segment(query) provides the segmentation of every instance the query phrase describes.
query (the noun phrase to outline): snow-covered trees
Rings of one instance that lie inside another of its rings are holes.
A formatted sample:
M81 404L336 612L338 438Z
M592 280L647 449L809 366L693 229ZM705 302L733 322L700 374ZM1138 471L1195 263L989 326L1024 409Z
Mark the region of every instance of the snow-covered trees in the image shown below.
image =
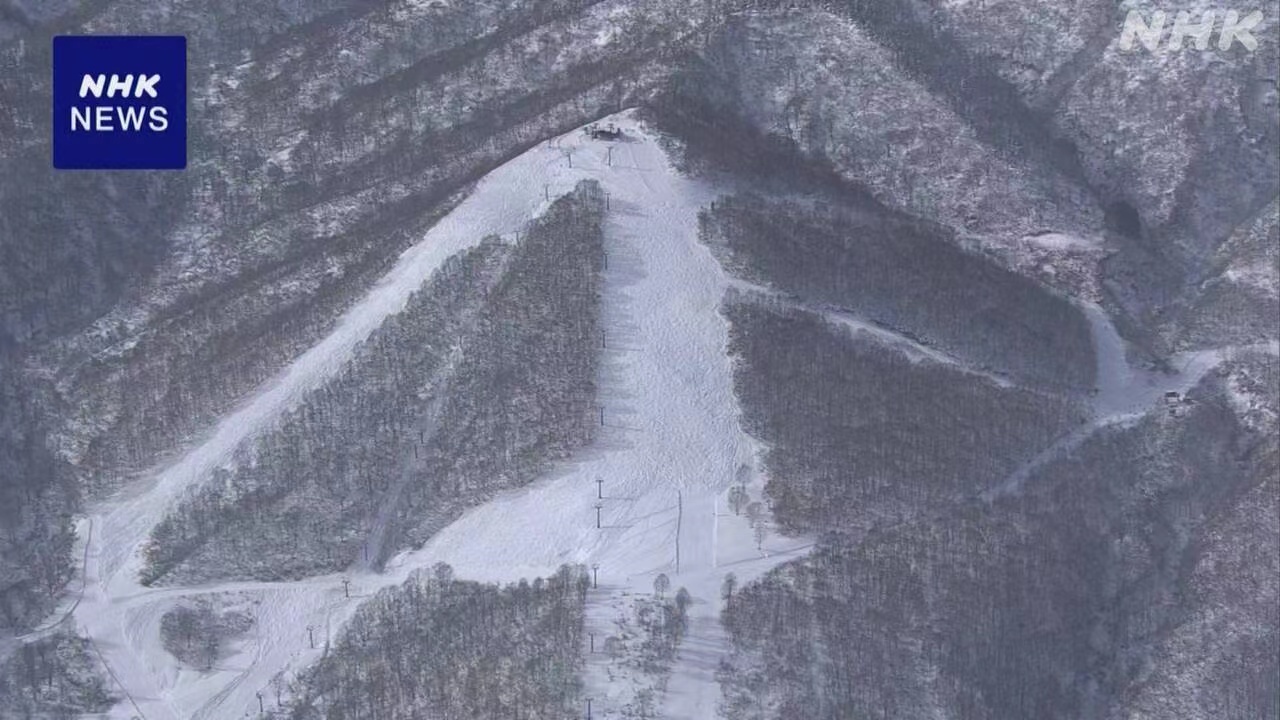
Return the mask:
M209 670L219 658L224 640L247 631L252 627L253 619L245 613L233 610L223 611L208 599L201 598L192 602L179 604L164 613L161 619L160 629L161 639L165 649L177 659L199 670Z
M658 598L662 598L669 589L671 584L668 576L664 573L659 573L655 578L653 583L655 594Z
M70 516L78 498L78 488L62 479L53 453L44 446L45 433L38 415L39 409L15 370L17 364L6 359L0 350L0 633L28 628L53 608L58 592L72 576L72 563L69 555L74 539Z
M847 532L880 515L950 505L959 497L972 496L1002 481L1009 473L1083 420L1083 407L1066 397L1004 386L944 364L913 361L899 351L825 321L816 314L791 309L760 298L738 296L727 301L724 311L731 322L730 351L735 357L735 384L748 430L770 446L764 461L769 471L765 490L770 510L781 531Z
M768 536L768 528L762 519L758 519L752 524L753 536L756 543L757 550L763 552L763 545Z
M726 609L727 610L730 605L737 587L737 579L735 574L731 572L725 575L721 586L720 595Z
M613 666L609 673L626 673L630 675L636 688L635 693L622 708L622 716L626 718L655 718L654 695L665 690L677 652L688 628L688 608L693 600L685 588L679 588L673 597L662 597L670 587L669 579L661 574L655 578L655 594L651 596L633 596L614 622L614 633L605 639L605 650ZM660 593L656 587L659 580L666 580Z
M0 716L7 719L47 718L54 720L71 720L86 714L105 712L116 700L108 687L101 664L86 640L60 629L41 639L19 645L0 665Z
M1085 315L1069 301L979 255L960 249L955 239L940 228L880 209L846 209L826 203L799 204L767 200L758 196L733 196L719 199L713 209L702 214L701 237L728 268L743 277L817 305L837 308L949 352L974 366L1001 373L1027 385L1059 391L1081 392L1093 387L1094 367L1091 333Z
M590 580L584 568L565 567L551 577L502 587L452 579L449 572L421 572L401 586L383 591L358 611L327 656L299 679L296 689L299 700L289 716L297 720L355 718L410 720L429 717L444 720L561 720L579 709L579 672L582 665L584 606Z
M886 518L856 537L832 532L820 538L817 551L737 590L722 617L734 647L721 674L727 717L774 720L779 718L926 717L949 713L974 718L1080 718L1102 703L1112 712L1123 708L1230 707L1229 717L1263 717L1274 705L1276 645L1255 631L1277 618L1275 577L1258 584L1260 595L1238 598L1240 582L1256 583L1277 555L1277 535L1258 519L1277 517L1276 490L1280 458L1273 427L1250 429L1234 416L1212 377L1190 394L1195 400L1187 414L1172 418L1160 407L1133 424L1105 427L1035 472L1022 493L991 503L963 501ZM1215 642L1188 657L1182 644L1201 631L1204 622L1215 622ZM1243 447L1255 447L1255 461L1222 462ZM1179 533L1177 550L1164 543L1168 533ZM1086 682L1074 669L1098 668ZM1214 560L1226 556L1242 559L1228 567Z
M157 527L148 548L148 582L176 573L195 579L217 576L274 579L340 569L354 560L377 564L388 552L424 540L466 508L497 490L529 482L547 464L588 443L595 427L591 419L599 345L598 273L602 266L603 194L590 182L559 201L528 228L514 248L492 239L447 263L401 313L391 317L358 350L342 373L317 391L239 457L236 466L208 484Z
M375 513L378 495L386 491L419 435L415 425L424 405L421 395L441 392L432 382L449 356L450 345L477 311L498 274L508 249L489 241L459 257L451 258L410 301L405 311L388 319L357 351L345 370L280 420L276 428L259 438L254 449L242 449L237 466L205 483L197 496L186 501L154 530L147 550L149 562L145 579L154 581L185 566L196 576L293 577L325 568L337 570L357 558L369 517Z
M903 543L869 550L865 532L913 518L910 531L926 534L917 542L944 554L965 532L974 536L971 562L999 567L1002 560L985 556L976 526L939 531L934 518L999 482L1059 436L1079 426L1083 410L1067 397L1001 385L941 363L914 362L899 351L807 313L756 297L730 297L723 311L731 322L730 351L737 357L735 383L749 431L767 445L765 498L744 506L761 549L768 531L766 503L780 529L818 533L820 550L801 568L792 565L739 589L726 578L724 622L736 647L721 673L727 717L759 720L779 718L916 717L926 712L914 698L928 695L906 668L925 659L896 657L888 648L905 639L902 631L881 642L876 616L861 614L860 605L876 601L878 611L903 617L903 627L917 628L920 582L902 585L918 546ZM966 635L955 647L971 647L974 639ZM946 569L962 579L968 571L959 567ZM975 619L952 623L972 628Z

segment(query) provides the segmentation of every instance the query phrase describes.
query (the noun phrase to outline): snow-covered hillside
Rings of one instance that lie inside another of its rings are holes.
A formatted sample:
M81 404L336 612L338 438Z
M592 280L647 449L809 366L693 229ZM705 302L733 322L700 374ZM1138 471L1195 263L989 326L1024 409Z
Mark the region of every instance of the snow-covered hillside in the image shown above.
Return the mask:
M1159 0L785 2L781 0L11 0L0 4L0 719L104 713L114 717L411 720L421 706L448 720L559 720L580 694L588 715L741 720L962 717L968 720L1280 716L1280 173L1280 54L1271 10L1230 20L1204 0L1185 6L1207 41L1125 50L1125 27L1167 5ZM182 172L59 172L49 164L50 36L144 32L187 37L189 166ZM590 140L578 126L611 113L622 140ZM513 583L556 571L567 593ZM1259 43L1218 43L1237 20Z
M593 141L577 131L541 144L486 176L467 199L402 256L395 268L322 340L220 422L213 434L130 494L98 509L81 526L89 535L85 591L66 612L95 645L127 701L116 706L113 717L231 718L255 712L278 674L298 671L317 658L340 624L373 592L443 560L462 578L497 581L548 575L565 562L598 566L599 581L592 607L608 607L609 599L650 593L658 572L693 595L689 632L675 662L663 717L711 717L720 693L713 674L724 642L718 619L720 585L728 571L745 580L806 549L804 541L767 538L759 551L746 520L731 513L723 497L742 466L757 463L757 447L740 429L726 350L727 326L718 308L729 282L708 251L697 242L697 212L715 197L715 189L679 175L649 132L627 112L614 118L625 139L614 143ZM509 238L581 179L596 179L609 195L603 342L607 360L600 382L600 442L531 486L475 508L420 549L394 557L380 574L366 570L290 583L244 583L151 589L139 586L140 551L149 531L183 494L197 487L238 448L342 366L356 345L404 302L446 258L493 233ZM253 628L209 674L183 669L160 645L160 617L175 601L214 595L244 607L255 620ZM604 655L590 656L586 686L598 717L614 717L644 682L598 672ZM603 637L608 616L592 613L587 623Z

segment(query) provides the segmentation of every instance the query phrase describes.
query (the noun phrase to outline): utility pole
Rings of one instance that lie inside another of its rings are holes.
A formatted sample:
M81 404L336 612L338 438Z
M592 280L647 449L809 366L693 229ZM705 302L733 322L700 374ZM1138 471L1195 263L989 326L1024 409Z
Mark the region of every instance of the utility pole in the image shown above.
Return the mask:
M592 720L592 698L586 698L587 710L587 714L586 716L587 720Z
M590 643L590 653L594 653L594 632L589 633Z
M265 710L263 700L263 696L261 692L257 692L256 696L258 700L260 708L260 714L264 714Z
M601 345L602 349L607 349L607 338L606 331L602 329L601 332Z
M548 201L549 201L549 184L544 184L544 199Z
M306 630L307 628L309 639L309 644L311 649L315 649L314 636L314 625L307 625Z
M344 597L350 599L349 591L350 579L344 578L342 582L344 589Z
M607 153L606 158L607 166L611 167L612 145L607 148Z
M598 486L598 499L603 499L602 490L603 478L596 478L596 482Z
M604 413L604 409L602 405L599 408L600 424L601 428L605 426Z
M598 529L602 527L601 522L601 511L604 504L597 502L594 506L597 512L597 527Z
M609 210L610 206L610 193L607 191L605 191L604 195L606 203L606 210Z
M598 570L600 566L597 562L592 565L593 573L593 589L598 589Z

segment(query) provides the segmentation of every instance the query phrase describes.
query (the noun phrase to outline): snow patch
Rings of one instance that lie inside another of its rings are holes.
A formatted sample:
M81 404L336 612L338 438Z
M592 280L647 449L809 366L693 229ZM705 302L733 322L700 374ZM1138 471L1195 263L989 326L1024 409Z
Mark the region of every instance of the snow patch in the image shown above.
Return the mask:
M1223 278L1231 282L1261 291L1270 296L1275 296L1280 286L1280 272L1271 261L1261 261L1241 267L1231 267L1222 274Z
M1025 237L1025 240L1029 243L1043 248L1057 250L1088 250L1095 249L1101 246L1101 240L1094 238L1087 238L1076 235L1054 232L1048 232Z

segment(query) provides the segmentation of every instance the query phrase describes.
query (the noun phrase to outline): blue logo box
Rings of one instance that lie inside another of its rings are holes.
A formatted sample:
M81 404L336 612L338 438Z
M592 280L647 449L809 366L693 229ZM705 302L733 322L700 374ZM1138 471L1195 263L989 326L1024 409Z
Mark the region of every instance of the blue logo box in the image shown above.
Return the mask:
M60 169L184 169L187 163L187 98L186 37L180 36L57 36L53 38L52 107L53 166Z

